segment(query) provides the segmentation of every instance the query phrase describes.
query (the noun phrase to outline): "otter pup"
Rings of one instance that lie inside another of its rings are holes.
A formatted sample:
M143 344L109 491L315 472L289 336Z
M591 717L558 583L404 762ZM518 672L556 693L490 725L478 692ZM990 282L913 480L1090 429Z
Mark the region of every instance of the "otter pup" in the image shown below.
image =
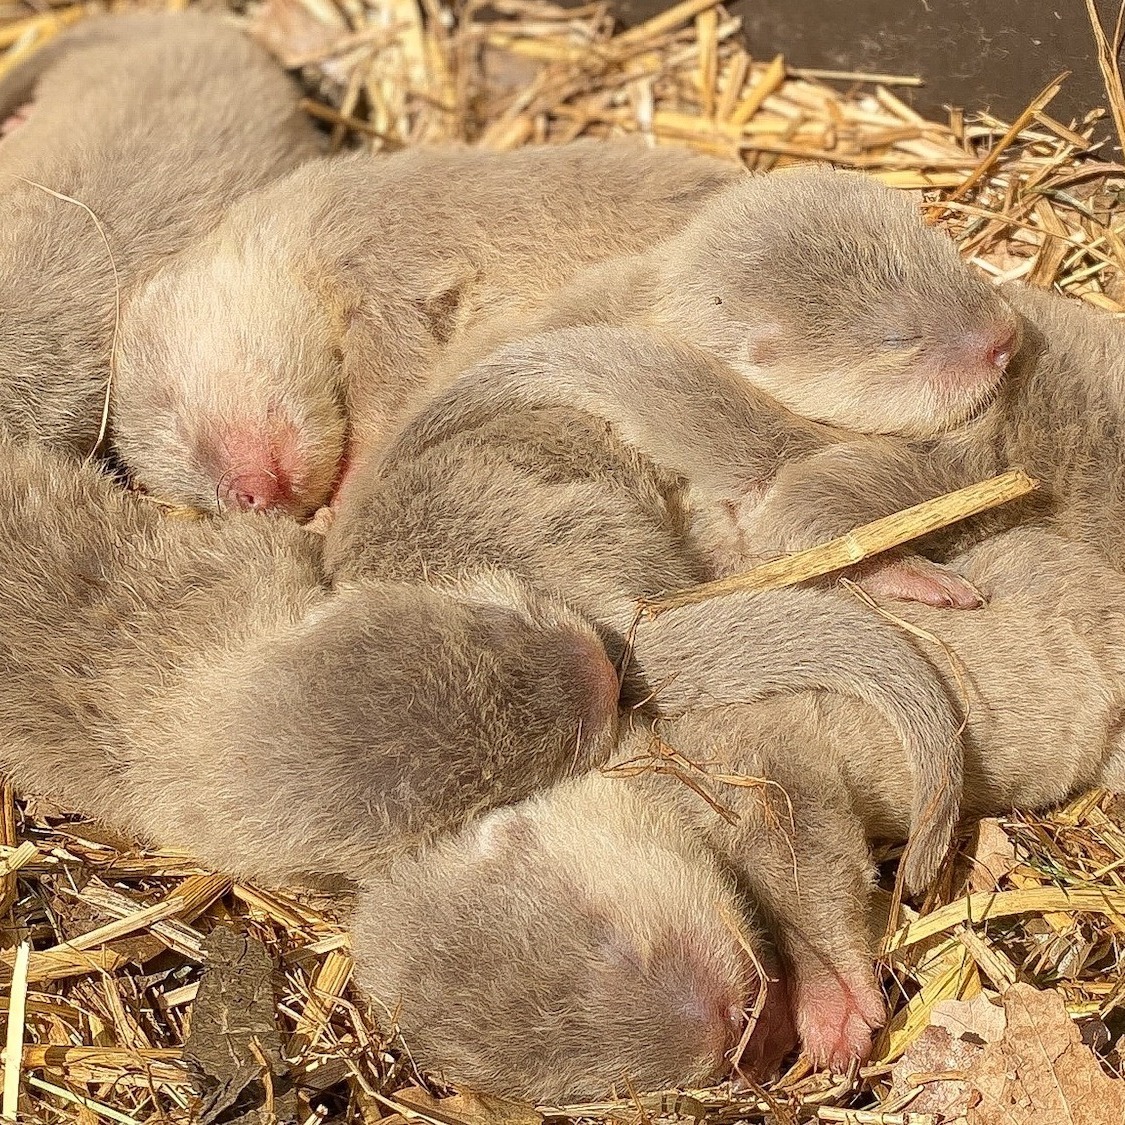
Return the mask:
M248 514L220 522L170 519L93 468L76 468L50 452L0 438L0 551L5 577L0 602L0 765L16 782L164 844L189 848L209 863L274 883L307 876L366 876L380 863L482 813L605 760L613 748L618 692L617 676L593 627L560 600L480 568L454 582L429 585L371 581L334 595L322 588L317 538L291 523Z
M802 166L770 174L745 177L713 195L680 233L638 255L607 260L585 270L549 298L532 318L516 312L487 323L453 355L457 371L493 352L500 342L557 328L600 324L646 328L700 347L797 415L858 432L929 435L973 416L994 394L1019 340L1019 320L994 289L965 265L949 237L925 224L909 197L866 176L814 166ZM641 410L661 411L664 399L645 395L642 372L625 371L619 394L627 405L637 395Z
M842 433L791 413L707 352L669 336L634 327L593 326L556 330L507 346L463 374L421 412L393 446L400 461L428 443L437 446L521 401L529 409L565 408L586 411L610 424L619 438L683 481L688 518L683 530L708 578L743 571L774 552L757 510L787 467L834 448ZM874 594L962 608L979 607L980 595L961 575L917 556L879 560L864 567L860 582ZM374 472L352 484L357 497L345 501L352 526L364 504L363 493L378 477Z
M857 441L831 447L785 466L755 512L748 531L773 548L794 549L1014 465L1042 480L1038 492L927 540L927 551L942 559L980 537L1029 519L1044 521L1064 536L1098 547L1118 569L1125 568L1125 507L1121 485L1124 451L1119 435L1125 420L1125 324L1119 319L1075 299L1013 283L1003 287L1004 297L1024 318L1024 341L995 402L978 418L929 441Z
M871 866L863 836L899 838L908 830L909 768L900 740L870 706L839 695L800 694L747 705L722 705L743 651L726 633L729 618L696 619L695 650L710 653L712 701L659 726L660 739L711 774L694 780L738 819L724 819L676 776L618 770L571 780L514 808L503 809L371 882L357 906L352 928L359 982L396 1016L418 1063L450 1080L543 1103L602 1097L627 1077L647 1089L704 1082L728 1071L764 1073L791 1045L794 1024L811 1059L838 1067L868 1050L871 1028L882 1022L882 999L870 971L873 947L866 918ZM987 541L957 562L991 599L977 614L958 615L919 605L895 609L948 645L962 670L959 677L939 646L915 641L964 708L967 721L964 811L974 817L1050 805L1093 784L1125 792L1125 748L1121 736L1125 694L1125 581L1092 550L1031 527ZM660 639L644 648L644 632L637 637L647 668L683 682L697 673L676 660L665 666ZM653 763L651 734L634 729L619 752L621 760ZM764 984L767 998L742 1058L732 1053ZM757 786L730 785L723 776L758 778ZM479 981L478 994L466 995L465 980Z
M623 651L640 601L699 582L708 574L705 558L692 544L682 481L618 440L598 417L561 406L538 408L515 396L485 402L475 397L464 411L460 394L451 389L413 419L379 461L369 464L346 490L326 544L326 562L337 584L372 577L398 581L430 581L479 566L498 567L560 597L604 627L611 650ZM932 670L901 635L860 603L814 590L787 590L738 601L734 619L727 605L696 607L696 613L669 613L636 629L635 645L651 634L687 665L707 666L708 652L696 648L693 621L721 615L729 635L739 637L743 663L733 678L747 703L778 691L817 688L865 697L893 722L908 750L914 782L913 850L905 868L911 887L924 887L944 856L957 815L962 753L947 697ZM627 670L626 698L641 699L655 692L665 714L722 693L725 681L654 673L641 658Z
M608 253L638 251L678 229L702 200L741 174L736 166L676 149L649 149L626 142L589 142L500 153L449 146L420 147L388 158L354 155L315 161L232 207L218 228L169 264L132 299L125 311L114 405L117 449L138 480L159 497L201 507L273 509L308 516L329 500L343 470L379 447L415 396L429 392L444 353L474 324L499 310L535 301Z
M299 110L297 88L264 51L219 17L188 13L93 17L62 34L0 80L0 115L10 114L30 99L26 120L0 142L0 300L5 312L0 329L0 421L8 430L84 457L99 438L112 363L117 301L177 251L216 223L230 200L262 186L322 150L313 125Z

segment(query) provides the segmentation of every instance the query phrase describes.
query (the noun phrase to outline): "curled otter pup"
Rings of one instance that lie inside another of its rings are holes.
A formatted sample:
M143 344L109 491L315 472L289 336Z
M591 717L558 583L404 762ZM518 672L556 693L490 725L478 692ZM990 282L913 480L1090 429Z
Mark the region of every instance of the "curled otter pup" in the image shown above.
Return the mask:
M627 1076L646 1089L695 1084L724 1073L763 980L734 933L736 925L767 975L767 1003L736 1070L765 1071L791 1044L789 1003L804 1049L814 1060L839 1066L866 1050L883 1004L870 970L873 949L866 922L871 863L862 837L900 837L907 830L908 764L899 738L873 708L839 695L800 694L740 707L717 701L660 726L661 739L712 775L695 779L739 818L725 821L676 777L611 773L572 780L513 809L495 811L464 833L396 866L361 896L352 927L359 982L396 1015L417 1062L449 1080L548 1103L602 1097ZM1094 784L1125 792L1125 747L1121 735L1125 695L1125 582L1093 550L1029 528L987 541L957 562L991 597L978 614L959 615L917 605L895 611L938 636L960 660L967 693L965 813L978 816L1049 805ZM742 648L729 643L724 621L700 621L695 645L735 671ZM916 641L956 698L962 692L940 647ZM620 754L644 759L652 748L644 731L633 731ZM722 783L723 774L762 778L755 788ZM481 982L489 1002L465 996L468 976ZM661 670L659 643L645 655L654 671ZM667 673L693 675L676 662Z
M413 456L413 450L479 424L515 400L537 408L564 407L587 411L611 424L618 437L685 482L691 544L706 563L707 578L743 571L776 552L768 523L758 510L790 466L818 456L830 457L844 433L791 413L707 352L674 338L637 327L591 326L557 330L509 345L458 377L402 434L396 447L399 458ZM870 563L858 576L870 593L968 609L980 605L979 593L960 575L917 556Z
M539 1103L601 1098L626 1078L645 1090L722 1078L728 1052L746 1024L744 1010L762 989L757 970L738 940L741 899L734 879L660 800L646 800L641 787L594 774L489 816L459 836L440 841L416 862L397 864L387 879L370 883L358 901L351 930L359 983L397 1019L419 1065L449 1082ZM795 1041L787 1006L770 986L772 1026L753 1038L776 1061ZM765 946L747 918L741 924L764 959Z
M321 150L314 127L298 108L296 87L264 51L218 17L189 13L96 17L85 20L31 56L0 81L0 114L9 114L30 98L26 120L0 144L0 299L5 314L0 329L0 421L12 432L85 457L99 437L110 369L118 287L123 295L182 247L213 225L231 199L260 187Z
M704 559L691 545L682 482L618 440L600 418L562 407L535 409L515 396L460 412L460 395L450 391L417 416L378 462L370 464L346 490L326 545L326 561L337 583L369 576L405 582L456 576L463 568L500 567L559 597L605 627L610 648L623 649L639 601L690 585L707 575ZM783 590L696 608L700 620L722 620L726 635L739 638L740 666L732 673L709 663L709 652L696 647L691 613L669 613L637 627L625 695L638 700L657 691L657 705L665 715L705 703L735 683L745 703L779 692L815 688L862 697L887 716L907 746L914 781L912 851L905 868L910 887L922 888L941 864L957 816L962 754L950 702L931 669L904 637L856 600L814 590ZM649 668L644 654L651 648L681 660L684 667L710 668L709 675L660 675Z
M626 142L580 142L501 153L454 147L422 147L387 158L356 155L315 161L232 207L219 227L171 263L137 294L125 311L115 405L117 449L140 482L161 497L204 508L270 508L302 517L327 502L343 470L381 444L414 397L429 391L444 353L469 327L498 310L533 302L606 253L638 251L678 229L699 202L741 173L735 166L675 149L648 149Z
M1014 283L1003 286L1004 297L1024 318L1023 342L995 401L978 418L927 441L864 439L836 444L786 464L745 519L744 532L770 550L794 550L842 533L857 525L1017 465L1042 482L1038 492L942 532L922 543L927 553L942 560L984 536L1029 520L1040 520L1068 538L1098 547L1119 570L1125 568L1125 505L1120 482L1124 465L1120 434L1125 422L1125 329L1122 320L1077 300Z
M491 808L605 760L616 732L617 675L591 625L556 598L529 590L511 576L478 572L434 586L371 581L333 596L321 586L317 539L291 523L248 514L220 522L171 519L90 467L76 469L56 455L4 439L0 441L0 547L5 578L0 598L0 766L20 784L167 845L189 848L211 864L278 883L307 875L364 876L380 863Z
M461 370L490 353L503 341L557 328L602 324L646 328L700 347L797 415L855 431L925 435L951 427L977 412L992 396L1019 341L1019 320L994 289L965 265L949 237L925 224L909 197L868 177L812 165L770 174L744 177L711 197L682 231L641 254L596 263L548 298L536 315L501 315L454 351L454 369ZM664 399L645 395L643 373L627 374L617 393L628 404L641 397L640 410L663 410Z
M679 779L592 774L496 814L371 882L357 904L352 933L361 984L397 1015L415 1059L448 1080L536 1101L600 1098L625 1078L652 1089L722 1078L757 999L764 1011L738 1064L745 1074L763 1078L796 1043L798 1028L805 1051L818 1063L843 1066L870 1047L871 1030L882 1022L883 1001L874 980L865 906L872 871L862 828L838 782L822 794L800 779L809 754L823 751L791 718L800 696L747 707L702 708L660 726L660 737L685 756L723 773L743 772L752 788L722 789L717 798L739 817L731 826ZM636 730L621 749L626 760L648 757L651 736ZM463 991L466 978L480 982L471 1000Z

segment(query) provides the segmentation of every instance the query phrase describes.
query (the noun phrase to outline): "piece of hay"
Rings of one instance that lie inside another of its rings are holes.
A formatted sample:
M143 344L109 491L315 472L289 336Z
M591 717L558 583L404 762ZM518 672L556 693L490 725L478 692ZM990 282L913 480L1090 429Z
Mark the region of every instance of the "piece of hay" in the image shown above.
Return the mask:
M733 593L784 588L834 572L1027 494L1039 486L1021 470L1012 471L915 505L905 510L860 526L844 536L756 567L748 572L709 582L675 594L642 602L640 609L643 616L650 617Z

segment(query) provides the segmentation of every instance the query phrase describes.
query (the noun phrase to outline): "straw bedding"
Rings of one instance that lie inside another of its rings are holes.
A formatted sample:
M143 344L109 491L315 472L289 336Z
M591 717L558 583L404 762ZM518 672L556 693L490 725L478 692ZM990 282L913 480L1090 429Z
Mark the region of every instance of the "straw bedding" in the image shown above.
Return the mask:
M415 1071L389 1012L370 1010L353 987L339 901L269 892L200 870L183 854L139 851L96 826L0 790L0 971L6 1035L2 1114L43 1122L241 1120L239 1106L253 1106L245 1120L532 1123L542 1120L851 1122L855 1124L1125 1121L1120 1073L1125 991L1120 947L1125 933L1125 804L1094 791L1051 815L984 822L919 914L904 907L887 931L885 981L894 1013L870 1063L857 1073L834 1077L798 1063L772 1087L735 1096L729 1089L652 1094L622 1086L619 1102L583 1107L519 1107L464 1094L450 1097ZM746 53L735 21L711 0L688 0L648 23L618 34L600 3L567 10L539 0L496 0L448 8L439 0L267 0L239 16L307 85L309 112L328 123L337 144L391 151L418 142L457 139L497 149L629 133L692 146L760 170L811 158L865 170L896 187L922 191L934 220L949 228L968 259L993 276L1063 289L1115 313L1125 309L1125 228L1119 218L1125 183L1116 145L1125 133L1125 99L1115 69L1106 61L1107 106L1074 123L1056 121L1050 107L1062 75L1011 124L955 110L946 121L926 121L895 96L913 77L815 74ZM0 10L0 70L87 12L85 7L7 3ZM975 999L1006 992L1007 1031L989 1029L998 1012ZM1113 58L1113 31L1091 24L1106 60ZM1036 1049L1019 1053L1029 1034L1020 1014L1032 1013ZM979 1076L1001 1057L1001 1089ZM969 1071L977 1075L976 1095L956 1101ZM891 856L884 868L888 893L895 872ZM1086 18L1077 4L1064 18Z

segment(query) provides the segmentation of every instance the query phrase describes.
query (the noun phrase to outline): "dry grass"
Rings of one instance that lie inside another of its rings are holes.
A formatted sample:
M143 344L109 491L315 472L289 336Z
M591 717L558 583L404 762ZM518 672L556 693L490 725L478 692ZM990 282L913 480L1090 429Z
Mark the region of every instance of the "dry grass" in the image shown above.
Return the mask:
M603 5L565 11L541 0L494 0L489 20L472 0L455 14L436 0L270 0L252 16L259 33L309 85L309 110L332 126L337 142L390 150L425 140L460 139L502 150L533 142L639 133L661 142L684 142L760 169L811 158L863 169L898 187L925 190L934 220L950 228L967 257L993 276L1061 287L1115 312L1125 303L1123 231L1118 215L1125 170L1093 142L1125 126L1121 81L1107 75L1112 111L1065 124L1050 117L1051 83L1012 126L983 115L924 121L891 92L911 78L814 75L789 69L782 58L755 60L739 45L736 22L709 0L690 0L646 25L615 35ZM19 1069L7 1065L2 1110L32 1122L189 1120L197 1094L184 1060L206 935L225 923L261 942L278 971L277 1021L286 1061L277 1074L258 1045L266 1107L297 1104L299 1119L365 1122L537 1121L538 1114L462 1098L435 1106L420 1089L406 1053L384 1035L351 986L346 941L331 900L269 893L197 870L187 856L138 851L94 828L36 805L21 807L6 789L0 799L0 900L8 1055L21 1054ZM934 1002L1023 980L1062 991L1070 1012L1116 1026L1125 990L1118 953L1125 926L1125 807L1096 792L1049 817L1016 817L1001 826L1019 853L995 878L996 895L967 898L964 872L954 864L922 917L904 907L888 943L886 979L895 1013L872 1064L848 1078L812 1073L800 1062L766 1093L733 1101L728 1089L650 1096L624 1090L620 1103L555 1110L564 1119L645 1121L678 1114L714 1122L810 1120L895 1123L926 1120L888 1101L888 1068L925 1025ZM37 3L0 7L0 70L85 13L84 7ZM1101 32L1105 56L1118 32Z

